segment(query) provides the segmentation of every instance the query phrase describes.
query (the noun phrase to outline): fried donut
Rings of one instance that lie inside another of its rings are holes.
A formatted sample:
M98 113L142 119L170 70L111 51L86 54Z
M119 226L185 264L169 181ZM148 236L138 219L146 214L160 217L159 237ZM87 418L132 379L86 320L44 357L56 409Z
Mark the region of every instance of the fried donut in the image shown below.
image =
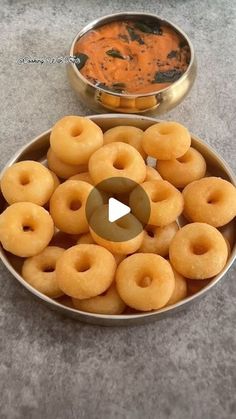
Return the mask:
M225 266L228 256L228 250L226 242L223 236L216 228L204 223L192 223L185 226L178 231L171 242L169 252L170 261L175 270L187 278L200 280L210 278L218 274Z
M95 152L91 157L89 161L89 172L95 184L97 184L106 179L114 177L123 178L127 178L135 182L139 183L143 182L146 176L146 166L142 157L138 151L133 147L131 145L120 142L114 142L105 145ZM120 189L117 183L117 188L116 192L121 193L127 191L122 189L123 185L121 181Z
M50 137L50 144L53 151L60 160L70 165L74 165L87 164L90 157L95 151L103 145L103 134L101 128L88 118L76 116L66 116L57 122L52 129Z
M89 173L90 172L83 172L81 173L80 173L70 177L69 180L77 180L84 181L91 184L92 186L93 184L93 182L91 177Z
M96 243L93 238L91 234L92 233L87 233L80 236L77 242L77 244L96 244ZM126 255L115 253L113 253L113 255L116 261L117 265L126 257Z
M178 216L182 213L184 204L183 198L181 193L172 185L168 182L163 180L152 181L144 182L141 186L146 193L150 200L150 216L148 224L162 227L167 225L175 221ZM136 187L131 193L129 203L133 213L141 221L144 215L143 206L143 201L142 197L141 188Z
M92 313L105 314L116 315L121 314L125 310L126 306L122 299L120 297L116 289L115 281L113 282L109 288L101 295L87 299L80 300L78 299L72 299L74 307L79 310Z
M54 187L54 180L49 170L37 161L22 161L14 164L5 171L1 180L1 187L2 193L7 202L11 204L18 202L31 202L41 206L45 205L53 193Z
M147 129L144 133L142 140L142 146L147 155L155 158L159 160L170 160L175 159L180 157L186 153L190 147L191 143L191 137L189 132L187 128L180 124L175 122L161 122L153 125Z
M29 258L25 260L22 269L22 275L25 280L32 286L40 292L52 298L56 298L62 296L64 293L60 289L57 282L56 278L55 269L57 261L64 251L61 247L49 246L44 249L41 253L35 256Z
M191 147L190 147L188 151L182 156L177 159L174 159L166 161L162 160L158 161L156 167L163 179L167 180L177 188L183 188L190 183L194 181L204 177L206 172L206 163L204 157L198 151Z
M84 233L89 231L89 227L87 221L85 208L87 199L93 187L88 182L68 180L59 186L53 194L50 201L50 213L52 217L57 228L62 231L66 233L73 234L79 234ZM99 195L98 198L98 205L103 203L101 196L99 202Z
M48 167L58 176L63 179L67 179L74 175L76 175L81 172L83 172L87 170L87 165L70 165L66 163L65 163L59 159L58 158L51 148L49 148L47 155L47 159Z
M207 223L215 227L220 227L230 222L236 215L236 188L229 182L221 178L215 177L208 177L196 181L186 186L183 191L184 203L184 214L188 220Z
M173 269L173 266L172 268L174 275L175 281L175 285L174 290L167 304L166 303L167 306L175 304L180 301L187 297L187 293L188 289L187 288L187 283L186 278L185 278Z
M146 181L159 180L163 178L161 176L156 169L150 166L147 166L146 169L146 174L145 183Z
M130 256L123 260L118 267L116 273L116 280L117 290L121 298L128 306L141 311L149 311L154 309L158 309L166 305L174 291L175 283L174 275L170 263L163 258L161 256L149 253L139 253Z
M101 246L90 244L81 244L70 248L64 252L57 262L56 267L56 276L59 288L63 290L65 294L77 299L85 299L97 296L106 291L113 282L116 269L116 263L114 257L108 250L101 247Z
M94 241L101 246L102 246L109 250L110 252L125 255L132 253L138 250L143 240L143 231L141 223L131 214L125 216L112 223L112 227L108 219L108 211L107 204L99 207L96 211L94 211L89 221L89 230Z
M54 226L53 221L49 213L42 207L30 202L21 202L19 203L14 203L3 212L0 216L0 240L4 249L20 257L28 257L33 256L41 252L49 243L54 233Z
M170 243L179 228L177 223L174 222L170 224L163 227L147 226L144 232L144 236L143 241L140 248L139 248L138 252L145 253L153 253L158 254L163 257L168 256Z
M136 127L130 126L118 126L112 128L108 130L104 133L104 145L113 142L123 142L129 144L135 148L136 148L138 152L142 155L143 158L146 158L146 154L143 149L141 144L142 140L143 132L142 130Z

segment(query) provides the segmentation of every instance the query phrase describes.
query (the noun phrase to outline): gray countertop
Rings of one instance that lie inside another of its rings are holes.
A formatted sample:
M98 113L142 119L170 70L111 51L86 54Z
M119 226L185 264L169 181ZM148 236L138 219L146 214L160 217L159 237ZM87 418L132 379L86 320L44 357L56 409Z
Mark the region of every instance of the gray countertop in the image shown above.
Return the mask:
M170 318L144 326L124 328L107 328L85 325L55 313L36 301L0 264L0 307L1 339L0 390L1 418L58 419L70 418L113 419L173 418L182 419L225 419L236 418L236 336L235 331L236 309L236 265L230 269L222 283L193 307ZM91 20L104 14L126 10L154 12L173 21L187 32L194 44L198 60L198 77L193 89L187 99L165 117L185 123L189 129L214 147L236 171L236 155L235 136L236 128L234 88L236 80L235 67L235 25L236 11L235 2L231 0L199 1L149 0L144 7L144 1L101 1L95 0L57 1L8 1L0 0L1 84L0 112L1 116L1 163L2 167L16 150L38 134L52 126L55 121L66 114L89 114L89 110L78 102L68 83L64 64L42 65L38 64L18 65L17 60L23 57L54 57L66 55L71 41L78 29Z

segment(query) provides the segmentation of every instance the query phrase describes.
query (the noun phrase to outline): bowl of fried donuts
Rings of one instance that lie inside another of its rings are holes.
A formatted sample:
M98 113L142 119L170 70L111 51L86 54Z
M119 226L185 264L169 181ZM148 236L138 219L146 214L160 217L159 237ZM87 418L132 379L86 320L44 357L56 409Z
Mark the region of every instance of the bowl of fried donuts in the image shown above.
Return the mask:
M87 117L77 116L66 116L55 123L52 129L33 139L14 156L1 173L0 255L2 262L18 281L37 298L53 309L87 323L113 326L139 324L162 318L188 306L205 294L221 280L235 259L236 251L235 217L236 213L236 179L230 168L214 150L194 135L183 124L135 115L108 114ZM98 185L112 178L120 178L109 195L125 203L131 208L131 212L113 223L107 221L108 196L106 191L97 191ZM112 224L119 239L101 234L96 230L92 221L98 212L99 230ZM144 204L143 193L149 205L148 220L142 221ZM133 185L127 193L122 180L129 178ZM96 191L96 202L87 210L89 198ZM133 229L141 225L135 234L126 236L129 229Z

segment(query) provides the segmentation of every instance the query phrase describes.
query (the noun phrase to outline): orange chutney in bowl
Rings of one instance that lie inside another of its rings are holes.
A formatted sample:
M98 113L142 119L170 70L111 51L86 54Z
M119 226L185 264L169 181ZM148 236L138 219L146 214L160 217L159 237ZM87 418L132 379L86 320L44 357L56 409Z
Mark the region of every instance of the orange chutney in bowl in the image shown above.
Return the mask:
M161 24L157 21L126 20L124 21L116 21L105 24L84 34L76 43L74 54L77 59L76 66L83 76L94 85L113 92L128 94L150 93L167 87L179 79L187 69L190 61L190 50L186 40L172 28L166 24Z

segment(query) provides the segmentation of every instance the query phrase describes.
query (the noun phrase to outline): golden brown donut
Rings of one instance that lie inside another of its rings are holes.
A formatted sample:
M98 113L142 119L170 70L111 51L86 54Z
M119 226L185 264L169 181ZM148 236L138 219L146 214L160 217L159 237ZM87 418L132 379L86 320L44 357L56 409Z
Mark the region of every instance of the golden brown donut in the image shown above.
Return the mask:
M223 236L217 229L206 223L193 223L186 225L177 232L170 244L169 253L170 261L175 270L187 278L200 280L210 278L221 272L225 265L228 257L228 250L226 242Z
M145 183L146 181L159 180L163 178L161 176L156 169L150 166L147 166L146 169L146 174Z
M94 188L89 184L87 182L79 181L68 180L59 186L53 194L50 201L50 213L52 217L57 228L62 231L66 233L73 234L79 234L84 233L89 231L89 228L86 215L86 202L90 192ZM100 203L103 202L101 197Z
M170 160L178 158L185 154L188 150L191 144L191 137L189 132L187 128L180 124L176 122L161 122L153 125L147 129L144 133L142 141L142 146L147 155L155 158L159 160Z
M135 182L139 183L143 182L146 176L146 167L143 159L139 152L133 147L131 145L120 142L114 142L105 145L95 152L91 157L89 161L89 172L95 184L97 184L106 179L114 177L127 178ZM123 183L121 183L120 189L115 191L118 193L126 192L127 191L122 189ZM119 188L117 184L115 188Z
M53 246L47 246L42 252L35 256L25 259L22 269L22 276L29 284L40 292L52 298L56 298L62 296L64 293L60 289L57 282L56 278L55 269L57 261L64 251L62 248Z
M54 187L54 180L49 170L37 161L22 161L14 164L6 169L1 180L1 190L4 197L9 204L12 204L18 202L32 202L41 206L45 205L53 193Z
M107 205L101 206L95 211L90 219L89 226L89 230L94 241L101 246L107 249L114 254L117 253L122 255L126 255L134 252L138 250L141 245L143 238L143 234L142 226L138 220L131 214L125 216L113 223L111 235L111 240L107 239L107 235L106 232L110 233L111 229L110 223L107 216L108 212ZM98 234L98 228L99 224L101 227L101 234ZM112 240L113 237L115 237L117 241ZM92 227L96 226L96 228ZM131 237L129 240L129 236Z
M157 161L156 167L163 179L167 180L177 188L183 188L190 183L194 181L204 177L206 172L206 163L204 157L194 148L190 147L188 151L182 156L177 159L167 160L163 160Z
M141 185L143 189L146 193L149 198L150 202L150 216L148 224L155 226L160 226L162 227L171 223L175 221L178 216L182 213L184 204L182 194L172 185L168 182L163 180L158 180L152 181L145 182ZM144 215L142 194L140 188L135 188L131 193L129 202L133 213L140 221Z
M121 262L116 271L116 279L117 291L124 302L129 306L137 310L144 311L148 311L161 308L166 305L174 291L175 283L174 275L170 263L160 256L159 255L144 253L138 253L128 257Z
M71 177L72 176L76 175L81 172L83 172L87 170L87 165L70 165L66 163L65 163L59 159L58 158L51 148L49 148L47 155L47 159L48 167L58 176L63 179L67 179Z
M93 184L93 182L91 177L89 173L90 172L83 172L81 173L80 173L70 177L69 180L77 180L84 181L91 184L92 186Z
M126 306L122 299L120 297L116 289L115 281L113 282L109 288L102 294L92 298L80 300L78 299L72 299L74 307L79 310L92 313L116 315L121 314L125 310Z
M4 249L20 257L28 257L33 256L41 252L49 243L54 233L54 226L53 221L49 213L42 207L30 202L21 202L19 203L15 203L8 207L0 216L0 240Z
M93 238L91 234L92 233L87 233L80 236L77 242L77 244L96 244L96 243ZM127 256L125 255L116 253L112 253L116 261L117 265Z
M229 182L221 178L215 177L207 177L191 183L192 184L187 185L183 191L184 203L184 214L189 221L204 222L216 227L220 227L230 222L236 215L236 188Z
M123 142L129 144L135 148L136 148L138 152L142 155L143 158L146 158L146 154L143 149L141 144L142 140L143 132L142 130L136 127L130 126L118 126L112 128L108 130L104 133L104 145L113 142Z
M74 116L66 116L57 122L52 129L50 137L50 144L53 151L60 160L70 165L74 165L87 164L90 157L95 151L103 145L103 134L101 128L92 121L86 117Z
M185 278L173 269L173 266L172 268L175 279L175 285L174 290L167 304L167 306L175 304L180 301L187 297L187 291L188 293L187 286L187 282L186 278Z
M153 253L158 254L164 257L168 256L169 252L169 248L171 241L179 228L177 222L172 223L167 225L163 227L147 226L144 232L144 236L143 241L140 248L139 248L138 252L145 253Z
M114 257L108 250L97 245L89 244L79 244L65 251L58 261L56 267L56 276L59 286L64 292L66 294L74 298L81 299L85 299L97 296L106 291L110 286L113 281L116 269L116 263Z

